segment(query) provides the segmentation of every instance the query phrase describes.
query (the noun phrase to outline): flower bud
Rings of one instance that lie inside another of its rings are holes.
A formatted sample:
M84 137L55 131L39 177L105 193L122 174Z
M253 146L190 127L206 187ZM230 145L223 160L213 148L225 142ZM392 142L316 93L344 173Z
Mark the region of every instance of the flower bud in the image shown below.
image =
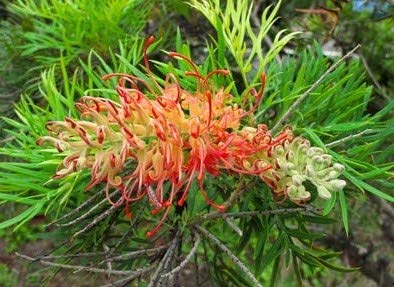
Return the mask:
M314 155L320 155L324 153L324 151L320 148L316 147L312 147L310 148L309 149L307 154L310 158L311 157Z
M275 153L279 156L283 156L285 152L284 151L284 150L283 146L279 145L275 147Z
M345 167L343 165L338 163L334 163L333 167L338 173L342 173L345 169Z
M329 189L333 191L338 191L343 189L346 185L346 181L342 180L334 179L336 180L333 180L329 181L328 186Z
M293 160L295 156L293 150L292 152L291 150L286 153L286 158L288 161L292 161Z
M82 155L78 158L76 166L77 170L80 170L85 167L86 157Z
M331 198L331 194L324 186L320 185L317 188L318 193L319 197L324 198L322 199L327 199Z
M316 172L313 167L312 165L308 164L306 167L306 175L309 177L314 177L316 176Z
M311 161L314 168L318 170L319 169L323 166L324 162L323 157L318 155L315 156L314 155Z
M296 167L295 166L293 163L288 162L286 165L286 169L288 170L292 170Z
M304 180L304 178L300 175L293 175L292 178L293 183L297 186L301 186Z
M327 175L322 178L326 181L327 181L335 179L339 176L339 173L331 168L331 170Z
M332 162L332 156L327 154L323 154L322 156L325 164L328 166L330 166Z
M280 168L286 170L287 168L288 163L287 165L287 163L283 158L279 157L277 159L277 161L276 161Z

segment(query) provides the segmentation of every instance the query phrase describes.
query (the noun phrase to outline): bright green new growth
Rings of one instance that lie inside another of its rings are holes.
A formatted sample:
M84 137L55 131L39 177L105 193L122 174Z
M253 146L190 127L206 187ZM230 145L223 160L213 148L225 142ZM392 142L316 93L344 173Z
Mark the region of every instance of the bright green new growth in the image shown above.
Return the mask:
M224 38L226 47L233 56L243 78L245 86L248 87L258 83L260 75L265 69L267 64L271 62L279 53L288 42L298 33L294 32L286 34L286 30L279 31L275 37L271 47L264 53L263 41L270 29L277 19L276 15L281 4L281 0L271 11L271 6L264 10L261 16L261 21L259 29L257 33L252 26L252 17L253 3L248 0L241 0L237 1L231 0L226 1L225 9L222 9L222 5L220 0L191 0L190 5L198 10L207 18L217 31L219 40L222 35Z

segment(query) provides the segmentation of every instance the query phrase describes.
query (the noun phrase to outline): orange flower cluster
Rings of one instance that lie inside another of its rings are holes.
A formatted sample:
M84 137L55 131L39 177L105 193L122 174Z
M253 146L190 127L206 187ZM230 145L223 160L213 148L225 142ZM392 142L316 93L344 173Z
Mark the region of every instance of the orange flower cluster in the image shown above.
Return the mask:
M206 174L218 175L223 171L240 173L259 176L275 189L274 180L279 180L272 171L275 167L275 161L271 158L275 147L291 142L294 138L290 129L286 128L276 137L272 136L265 125L260 125L256 128L248 127L241 127L241 119L255 110L262 97L266 78L262 75L262 86L259 92L251 90L255 103L251 110L246 111L233 102L232 96L223 89L215 90L210 83L211 76L216 74L227 75L227 70L215 70L205 76L200 74L195 64L181 54L170 52L170 56L188 61L193 70L186 74L197 78L198 84L195 93L182 88L174 75L168 74L164 86L158 85L150 71L146 51L154 38L150 38L146 43L144 57L150 83L132 75L118 74L107 75L103 78L119 77L117 88L119 98L118 102L107 99L85 96L76 105L81 115L80 121L68 118L63 121L53 121L46 124L50 135L41 137L37 144L51 142L61 152L68 152L54 178L60 178L82 169L91 169L91 181L87 188L91 188L102 182L106 183L107 198L113 204L126 204L126 215L131 216L128 205L143 198L148 198L153 208L152 213L164 212L160 223L146 235L151 236L158 231L174 202L181 206L184 204L193 179L197 178L201 192L207 203L220 210L224 210L223 206L211 201L204 190L204 178ZM121 189L122 197L114 203L108 195L110 188ZM165 188L165 183L170 183L171 188ZM283 195L285 191L275 191Z

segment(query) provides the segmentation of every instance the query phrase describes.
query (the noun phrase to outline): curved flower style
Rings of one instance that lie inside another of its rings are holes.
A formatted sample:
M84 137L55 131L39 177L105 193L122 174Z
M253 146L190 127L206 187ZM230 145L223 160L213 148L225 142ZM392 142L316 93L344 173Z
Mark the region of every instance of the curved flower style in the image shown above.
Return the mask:
M295 140L290 128L286 128L276 137L272 136L265 125L260 125L256 128L250 127L241 127L241 119L254 111L262 98L266 78L262 75L262 86L259 92L253 89L249 93L255 97L255 104L251 110L246 111L233 102L232 96L223 89L215 90L209 82L211 76L215 74L226 75L230 72L223 70L214 70L205 76L201 75L192 61L177 52L169 55L187 61L193 69L185 75L196 77L198 84L195 93L182 88L174 75L168 74L164 85L160 87L151 73L146 53L147 48L153 41L152 36L146 43L144 51L145 66L150 79L149 83L133 75L119 74L110 74L103 78L119 77L117 89L119 103L108 99L85 96L76 105L81 115L80 121L68 118L63 121L53 121L46 124L50 135L41 137L37 144L49 142L55 145L59 152L68 152L54 177L58 179L81 169L91 169L91 180L87 188L89 189L102 182L106 182L106 192L108 200L113 204L126 204L126 216L131 216L129 205L133 202L147 197L153 207L152 214L164 211L161 221L147 236L153 236L163 223L174 201L180 206L184 204L192 182L196 177L206 202L219 210L224 210L224 206L211 201L204 190L204 178L206 174L219 175L222 170L259 176L279 195L287 195L291 200L298 201L308 199L307 192L301 189L301 184L292 185L287 183L289 176L303 175L305 167L313 166L315 173L319 174L316 164L320 167L320 162L311 155L306 161L294 151L298 162L291 162L292 158L283 157L283 149L297 150L299 140ZM319 184L321 196L327 197L327 192L334 190L335 181L326 182L316 179L313 183ZM109 197L109 188L121 189L122 197L115 203ZM312 177L312 173L307 173L306 177L299 181ZM288 167L294 165L294 172L290 172ZM170 189L166 188L165 183L170 183ZM334 166L334 170L339 172L338 168Z

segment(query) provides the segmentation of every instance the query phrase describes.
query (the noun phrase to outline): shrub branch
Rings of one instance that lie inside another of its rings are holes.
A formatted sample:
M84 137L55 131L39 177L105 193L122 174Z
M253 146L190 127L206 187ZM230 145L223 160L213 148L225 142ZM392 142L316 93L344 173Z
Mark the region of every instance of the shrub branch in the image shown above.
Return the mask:
M162 278L174 275L180 271L190 262L192 258L195 254L201 241L200 235L196 234L196 239L192 248L189 253L181 263L176 267L170 271L166 273L161 275Z
M345 60L351 56L361 45L358 44L356 47L349 52L328 68L324 74L307 90L294 102L286 112L274 126L271 130L272 134L275 134L280 127L287 121L292 114L300 105L315 88L333 71Z
M204 228L198 225L194 225L194 228L201 234L215 243L223 252L229 256L234 263L235 264L245 273L254 284L255 286L259 287L263 287L263 286L257 279L253 274L228 248L216 237L207 230Z
M43 265L65 269L74 270L81 270L89 272L97 273L101 273L117 275L128 275L132 274L135 276L139 276L142 274L147 272L147 269L151 269L151 267L146 267L134 270L135 271L113 270L103 269L84 266L78 265L73 265L57 263L40 259L33 258L29 256L16 252L15 254L19 257L26 260L33 262L38 262Z

